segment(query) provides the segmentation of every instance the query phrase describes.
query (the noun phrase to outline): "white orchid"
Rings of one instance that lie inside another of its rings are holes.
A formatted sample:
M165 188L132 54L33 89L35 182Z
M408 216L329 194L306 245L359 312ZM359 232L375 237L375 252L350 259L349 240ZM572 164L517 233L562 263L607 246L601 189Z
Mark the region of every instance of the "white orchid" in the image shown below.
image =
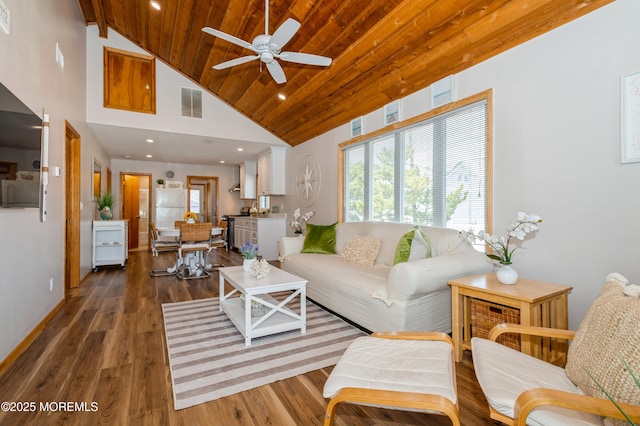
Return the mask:
M468 240L473 243L477 240L481 240L491 247L492 253L486 255L504 265L508 265L512 263L512 258L513 254L518 247L510 248L509 244L512 236L522 241L526 235L539 229L538 224L542 222L540 216L533 214L526 214L520 211L517 216L517 221L511 225L509 229L508 238L501 236L493 236L482 230L476 234L472 229L468 231L461 231L461 234L465 235Z
M314 211L309 211L305 213L305 214L301 216L300 208L297 208L294 212L293 216L293 220L290 224L296 234L303 234L303 227L302 225L306 222L314 215Z

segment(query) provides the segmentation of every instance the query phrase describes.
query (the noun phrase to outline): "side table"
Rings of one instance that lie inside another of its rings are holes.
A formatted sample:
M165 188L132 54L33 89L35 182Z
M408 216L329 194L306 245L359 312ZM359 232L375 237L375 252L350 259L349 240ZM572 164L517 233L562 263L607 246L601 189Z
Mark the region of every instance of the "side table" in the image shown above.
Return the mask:
M569 286L521 278L515 285L505 285L498 282L494 274L488 273L453 279L447 282L451 286L452 300L452 335L455 347L455 357L457 362L461 362L464 349L471 350L470 340L472 336L471 305L472 299L499 304L519 310L520 316L520 324L564 329L568 328L568 294L573 288ZM521 351L528 354L552 363L559 364L566 362L567 341L521 335Z

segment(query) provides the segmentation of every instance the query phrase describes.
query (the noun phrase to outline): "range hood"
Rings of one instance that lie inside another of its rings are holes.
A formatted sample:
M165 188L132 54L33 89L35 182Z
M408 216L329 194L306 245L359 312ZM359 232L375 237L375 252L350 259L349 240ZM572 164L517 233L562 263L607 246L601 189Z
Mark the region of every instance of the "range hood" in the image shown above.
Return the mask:
M239 183L235 185L229 189L229 192L238 192L242 189L241 188Z

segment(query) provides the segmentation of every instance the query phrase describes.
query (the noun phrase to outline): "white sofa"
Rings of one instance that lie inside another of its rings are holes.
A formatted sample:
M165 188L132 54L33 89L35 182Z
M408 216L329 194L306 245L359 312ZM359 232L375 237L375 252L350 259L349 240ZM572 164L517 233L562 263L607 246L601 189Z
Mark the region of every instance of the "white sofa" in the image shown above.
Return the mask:
M279 245L282 269L307 279L307 297L340 315L371 331L440 331L449 333L451 329L451 305L450 288L446 283L451 278L492 271L492 263L484 254L477 251L454 229L421 227L431 244L431 257L393 265L396 248L401 237L413 227L413 225L383 222L348 222L337 224L335 254L300 253L304 243L304 237L286 237L280 240ZM345 246L355 236L367 236L381 240L381 246L373 266L358 265L346 262L342 256Z

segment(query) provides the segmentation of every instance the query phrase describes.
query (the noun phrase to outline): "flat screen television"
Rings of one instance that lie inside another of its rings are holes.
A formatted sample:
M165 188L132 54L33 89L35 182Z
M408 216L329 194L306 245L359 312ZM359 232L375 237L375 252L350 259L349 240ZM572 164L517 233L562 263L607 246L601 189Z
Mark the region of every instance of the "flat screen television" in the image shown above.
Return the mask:
M42 118L32 111L0 82L0 208L40 208L42 139Z

